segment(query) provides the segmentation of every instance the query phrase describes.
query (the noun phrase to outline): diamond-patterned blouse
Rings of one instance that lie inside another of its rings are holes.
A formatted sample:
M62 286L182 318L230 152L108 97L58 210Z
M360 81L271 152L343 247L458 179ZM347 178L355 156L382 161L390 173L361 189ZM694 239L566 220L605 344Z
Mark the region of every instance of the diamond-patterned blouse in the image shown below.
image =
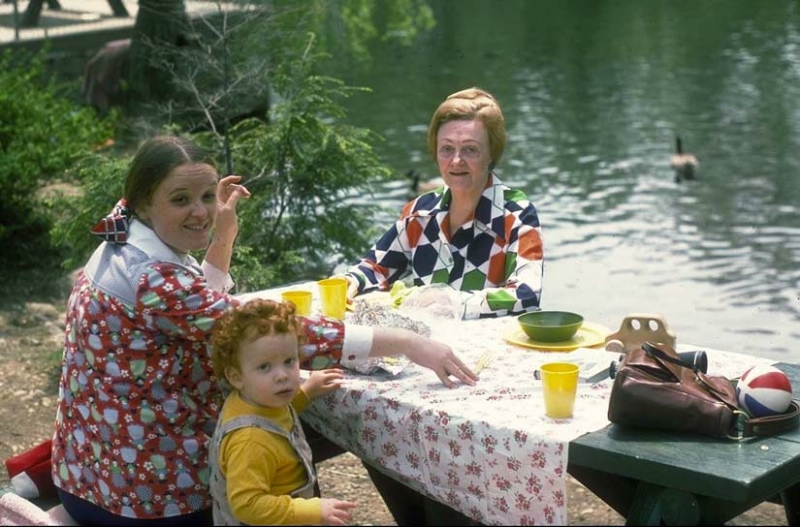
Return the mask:
M346 274L356 277L359 282L359 294L375 290L389 290L395 281L411 274L415 285L448 284L460 292L465 319L500 316L536 310L540 304L543 273L543 247L541 227L536 209L523 192L506 187L494 173L490 175L472 219L463 225L450 238L449 209L452 197L451 192L446 186L424 194L404 205L399 220L376 242L358 265L348 268Z
M55 484L65 491L122 517L150 519L187 514L212 506L209 491L208 444L223 401L223 393L211 366L208 338L215 322L236 299L209 287L193 257L179 259L147 228L143 236L122 245L103 242L80 274L68 302L64 351L52 456L52 474ZM309 317L302 319L308 339L300 351L303 369L327 368L339 363L343 355L344 325L340 321L323 317Z

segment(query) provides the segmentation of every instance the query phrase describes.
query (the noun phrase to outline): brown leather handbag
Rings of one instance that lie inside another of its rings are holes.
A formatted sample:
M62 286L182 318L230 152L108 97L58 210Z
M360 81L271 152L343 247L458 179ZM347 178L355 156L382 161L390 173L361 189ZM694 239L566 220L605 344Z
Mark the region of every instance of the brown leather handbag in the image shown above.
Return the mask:
M768 435L792 429L800 423L800 408L794 401L785 414L763 418L748 418L747 414L739 410L734 385L727 377L704 374L697 365L683 362L673 348L661 343L644 342L639 349L629 351L623 358L616 371L609 402L608 417L611 422L631 426L697 433L712 436L736 439L758 435Z

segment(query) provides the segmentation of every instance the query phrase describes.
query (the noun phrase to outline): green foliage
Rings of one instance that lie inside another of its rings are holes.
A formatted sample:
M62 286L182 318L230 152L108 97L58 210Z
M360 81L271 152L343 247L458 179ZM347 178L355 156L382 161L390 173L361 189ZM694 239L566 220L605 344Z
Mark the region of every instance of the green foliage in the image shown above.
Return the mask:
M99 239L90 232L92 227L102 218L109 213L119 198L123 197L124 180L130 160L129 156L116 157L108 154L90 153L79 159L70 172L70 179L79 185L82 192L75 196L58 196L51 201L51 208L57 220L52 230L52 243L64 251L65 257L62 266L69 271L83 265L99 243Z
M234 263L237 278L246 280L248 290L328 273L336 260L352 261L359 256L375 234L369 223L376 207L368 202L372 183L390 177L390 171L378 158L371 145L381 139L370 131L343 124L345 112L334 99L348 97L364 88L346 87L340 80L313 74L314 66L323 56L308 51L305 55L276 69L272 77L272 87L278 101L271 109L268 126L255 119L245 120L231 130L231 142L238 173L246 176L245 183L252 194L251 198L240 203L240 231L238 245L248 247L247 255L237 253ZM264 274L262 267L270 267L272 274Z
M9 50L0 59L0 244L4 249L0 254L0 268L16 268L42 263L45 252L49 250L49 231L52 222L46 206L38 199L37 190L61 179L65 171L79 155L90 150L91 146L102 142L112 134L112 120L99 120L91 109L77 106L60 92L59 87L45 80L43 62L44 52L27 60L13 59Z

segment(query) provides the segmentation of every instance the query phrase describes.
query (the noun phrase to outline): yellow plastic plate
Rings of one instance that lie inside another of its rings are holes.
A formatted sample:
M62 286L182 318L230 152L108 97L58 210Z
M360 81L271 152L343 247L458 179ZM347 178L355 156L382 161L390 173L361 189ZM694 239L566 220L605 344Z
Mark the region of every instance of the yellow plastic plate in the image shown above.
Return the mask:
M509 332L504 335L504 339L508 342L515 345L540 351L556 351L560 352L571 351L582 347L587 348L598 346L605 343L605 337L611 333L609 329L601 325L589 322L585 322L573 337L567 341L557 342L544 342L536 341L527 336L521 328L516 324Z

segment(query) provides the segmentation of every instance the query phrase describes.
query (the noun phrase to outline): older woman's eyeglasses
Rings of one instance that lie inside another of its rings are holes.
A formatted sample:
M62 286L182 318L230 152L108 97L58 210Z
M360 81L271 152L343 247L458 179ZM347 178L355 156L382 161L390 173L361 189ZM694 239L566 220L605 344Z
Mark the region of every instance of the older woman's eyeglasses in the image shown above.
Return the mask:
M439 158L446 159L451 159L455 157L456 153L458 153L459 157L463 159L470 159L470 160L479 158L481 154L481 150L475 146L466 146L459 150L450 145L443 145L438 149L437 154Z

